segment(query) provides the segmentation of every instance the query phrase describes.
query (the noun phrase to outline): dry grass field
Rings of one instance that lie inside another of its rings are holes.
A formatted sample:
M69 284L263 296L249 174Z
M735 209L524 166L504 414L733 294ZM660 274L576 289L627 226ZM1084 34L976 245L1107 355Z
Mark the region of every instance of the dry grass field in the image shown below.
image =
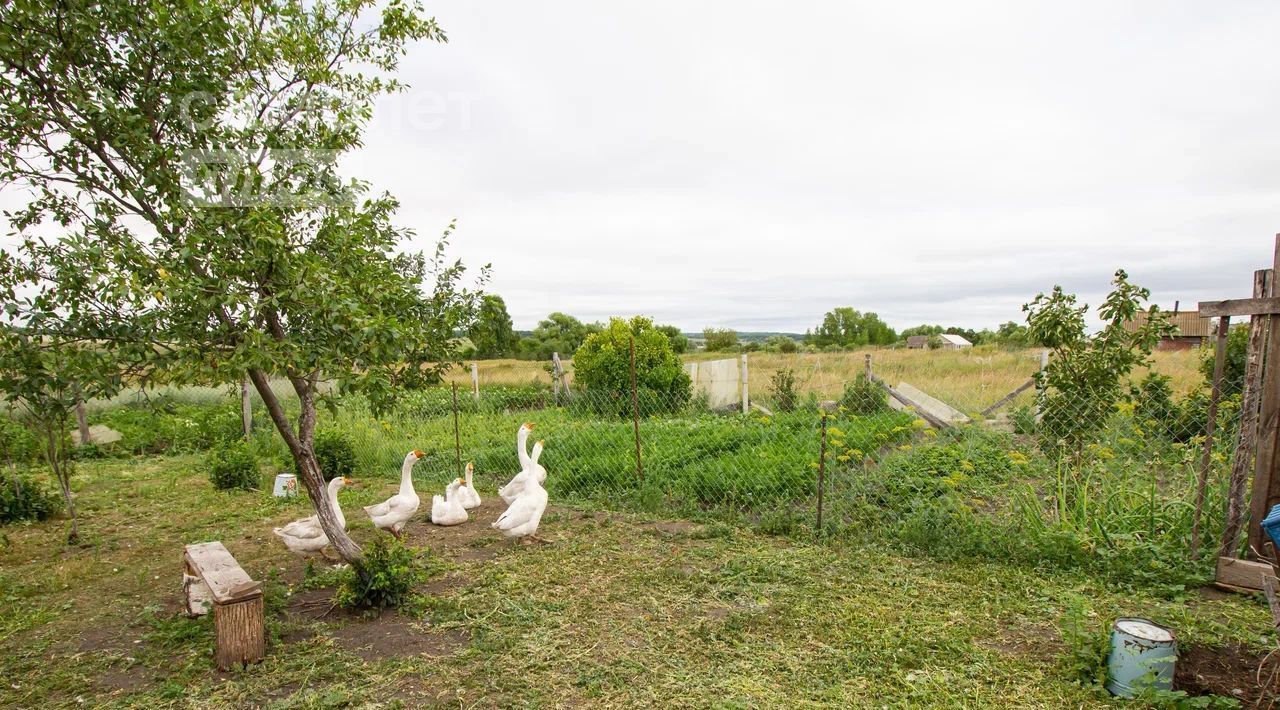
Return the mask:
M749 378L753 392L765 392L772 374L781 369L794 370L801 393L815 392L821 398L834 398L865 368L866 354L872 354L875 373L892 384L906 381L964 411L981 410L1024 382L1038 369L1040 354L1038 349L1013 351L990 347L978 347L965 350L918 350L879 348L837 353L807 353L785 354L760 352L748 354ZM510 359L478 361L480 386L526 384L531 381L550 382L549 363ZM1175 392L1184 394L1202 383L1199 367L1201 350L1155 352L1155 370L1172 377ZM459 383L460 388L471 388L470 363L449 373L448 379ZM697 353L684 356L686 361L719 359L739 355L723 353ZM572 361L564 361L565 369L572 373ZM1022 397L1029 402L1030 393Z

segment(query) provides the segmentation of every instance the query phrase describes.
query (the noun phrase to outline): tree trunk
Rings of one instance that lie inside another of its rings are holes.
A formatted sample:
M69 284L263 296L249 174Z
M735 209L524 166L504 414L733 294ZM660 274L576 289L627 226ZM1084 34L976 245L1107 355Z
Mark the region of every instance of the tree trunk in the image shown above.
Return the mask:
M252 369L249 373L250 378L263 400L268 413L281 436L289 448L303 484L313 505L322 528L335 551L345 561L353 565L359 564L363 558L361 549L339 524L335 512L328 499L325 480L316 461L312 444L316 417L315 401L307 382L294 379L293 384L299 396L302 409L297 433L293 428L279 401L270 387L266 374L262 370Z
M71 521L71 528L67 541L69 545L78 542L78 521L69 482L69 473L62 458L58 439L62 434L62 427L46 422L47 450L47 456L49 464L59 484Z

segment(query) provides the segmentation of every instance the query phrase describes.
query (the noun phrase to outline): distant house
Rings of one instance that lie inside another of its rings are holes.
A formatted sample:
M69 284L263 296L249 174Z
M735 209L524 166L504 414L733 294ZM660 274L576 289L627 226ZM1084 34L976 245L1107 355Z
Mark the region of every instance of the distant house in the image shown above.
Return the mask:
M1200 346L1205 340L1213 335L1214 318L1201 317L1198 311L1178 311L1176 304L1173 313L1165 312L1169 322L1176 330L1175 334L1161 340L1157 346L1158 350L1181 350ZM1147 313L1139 312L1134 320L1124 323L1125 330L1133 332L1147 323Z
M959 349L972 347L972 343L962 336L954 334L944 334L937 336L941 341L941 345L942 349Z
M953 334L941 334L939 335L920 335L908 336L906 343L908 348L913 349L924 349L929 347L931 341L937 338L935 347L943 349L959 349L973 346L968 340L961 336Z
M922 335L914 335L907 338L907 347L911 349L922 349L927 348L930 336Z

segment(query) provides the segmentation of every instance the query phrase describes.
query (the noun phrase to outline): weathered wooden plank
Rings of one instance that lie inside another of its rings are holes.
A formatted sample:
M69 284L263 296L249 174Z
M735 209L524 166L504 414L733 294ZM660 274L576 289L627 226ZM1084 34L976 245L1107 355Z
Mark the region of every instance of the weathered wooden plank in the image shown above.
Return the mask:
M199 577L207 585L216 604L226 604L262 596L261 583L251 579L221 543L216 541L185 546L184 560L191 575Z
M1265 344L1266 326L1265 316L1255 316L1251 319L1247 351L1246 366L1242 394L1240 427L1228 487L1226 519L1219 551L1219 556L1236 557L1239 539L1244 525L1245 495L1249 485L1249 474L1252 469L1256 445L1257 425L1260 396L1263 349ZM1255 272L1253 291L1255 295L1261 296L1270 293L1273 286L1273 270L1265 269Z
M225 671L241 665L261 661L265 654L264 600L260 597L229 604L215 604L214 615L216 637L215 660L218 668Z
M1273 575L1274 571L1271 565L1264 562L1226 557L1219 557L1215 577L1216 582L1238 588L1254 590L1263 590L1263 577Z
M1265 315L1280 315L1280 298L1270 297L1256 297L1244 299L1233 299L1218 301L1207 301L1199 303L1199 312L1201 317L1242 316Z
M1251 554L1255 556L1260 552L1265 541L1265 534L1260 525L1272 507L1280 503L1280 476L1276 475L1276 469L1280 461L1280 318L1269 316L1270 324L1262 384L1262 405L1259 417L1255 463L1255 497L1251 502L1251 516L1249 526L1249 545Z
M1273 617L1274 627L1280 631L1280 598L1277 597L1280 592L1280 579L1271 575L1263 575L1263 590Z
M1272 507L1280 502L1280 476L1276 475L1276 467L1280 457L1280 352L1280 316L1268 315L1264 317L1267 341L1264 353L1260 386L1261 402L1257 433L1253 494L1250 504L1250 514L1247 555L1254 559L1262 551L1265 537L1260 524ZM1276 265L1273 269L1270 296L1276 294L1276 274L1280 272L1280 237L1276 237Z
M1022 393L1036 384L1036 379L1033 377L999 400L980 412L981 417L985 417L989 416L1010 402Z

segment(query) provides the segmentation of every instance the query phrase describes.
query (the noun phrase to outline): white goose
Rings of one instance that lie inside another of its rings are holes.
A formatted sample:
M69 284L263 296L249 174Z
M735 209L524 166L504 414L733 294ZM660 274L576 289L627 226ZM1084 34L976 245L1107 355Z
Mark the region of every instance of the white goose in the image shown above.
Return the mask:
M459 501L465 509L469 510L478 507L482 504L481 498L474 486L473 480L474 464L470 462L466 465L465 472L465 482L457 490L457 496Z
M535 444L524 469L519 473L505 486L499 492L501 497L509 504L513 503L525 488L528 481L535 480L540 484L545 482L547 475L546 469L538 463L545 441L539 440Z
M469 516L458 497L459 491L467 484L461 479L456 479L447 487L445 496L435 495L432 500L431 522L436 525L445 526L458 525L467 521Z
M520 470L507 485L499 489L499 495L509 504L519 492L518 487L513 488L519 475L529 466L530 458L527 446L528 437L534 427L532 423L523 423L517 433L517 453Z
M521 492L506 511L490 527L503 531L504 536L519 538L523 541L538 540L536 533L548 501L548 495L537 476L530 476L525 482Z
M304 557L317 553L323 554L324 549L329 545L329 540L319 521L318 514L305 518L296 520L282 527L273 528L273 533L281 538L286 547L293 553ZM329 482L327 489L329 500L340 525L345 531L346 521L337 498L338 490L351 483L350 479L343 477L336 477Z
M376 527L387 531L399 539L401 531L409 519L415 514L419 507L420 499L413 487L412 478L412 470L417 461L424 457L424 453L418 449L406 453L401 472L401 485L398 493L381 503L363 508Z

